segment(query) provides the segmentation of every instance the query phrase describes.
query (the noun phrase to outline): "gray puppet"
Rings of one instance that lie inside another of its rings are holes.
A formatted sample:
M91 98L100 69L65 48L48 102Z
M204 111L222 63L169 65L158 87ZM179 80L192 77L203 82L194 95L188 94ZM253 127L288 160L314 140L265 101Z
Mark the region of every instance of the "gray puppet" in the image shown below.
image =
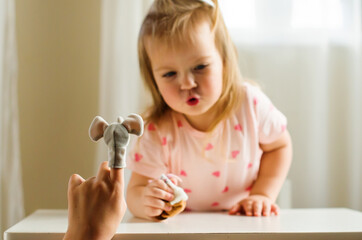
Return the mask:
M100 116L96 116L92 122L89 129L89 134L90 138L94 141L98 140L104 136L104 140L108 147L108 159L110 168L126 168L126 148L129 142L130 138L130 134L134 134L140 137L143 133L143 119L139 115L135 114L130 114L124 121L122 117L118 117L116 122L109 124Z

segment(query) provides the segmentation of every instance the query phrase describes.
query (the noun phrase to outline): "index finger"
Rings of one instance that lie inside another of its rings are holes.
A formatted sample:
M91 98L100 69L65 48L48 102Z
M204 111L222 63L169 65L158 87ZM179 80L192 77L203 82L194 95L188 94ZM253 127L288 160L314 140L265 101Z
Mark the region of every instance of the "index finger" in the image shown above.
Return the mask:
M149 186L154 186L161 189L171 193L173 193L173 189L166 184L163 180L159 179L156 179L149 183Z
M124 169L122 168L111 168L110 177L110 179L114 182L122 182L123 184L124 173Z

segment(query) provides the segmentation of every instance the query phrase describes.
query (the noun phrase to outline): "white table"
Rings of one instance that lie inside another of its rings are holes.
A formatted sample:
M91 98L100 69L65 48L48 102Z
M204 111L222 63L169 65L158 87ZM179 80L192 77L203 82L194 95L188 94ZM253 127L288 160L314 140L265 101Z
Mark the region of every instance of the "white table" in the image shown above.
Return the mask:
M344 239L362 239L362 212L347 209L337 208L331 209L282 209L279 216L263 217L230 216L225 213L183 213L179 215L162 222L150 222L130 216L125 217L119 227L113 239L145 239L149 240L156 239L206 239L210 240L215 239L277 239L281 240L286 239ZM67 228L67 210L38 210L3 233L5 240L51 240L62 239L63 235Z

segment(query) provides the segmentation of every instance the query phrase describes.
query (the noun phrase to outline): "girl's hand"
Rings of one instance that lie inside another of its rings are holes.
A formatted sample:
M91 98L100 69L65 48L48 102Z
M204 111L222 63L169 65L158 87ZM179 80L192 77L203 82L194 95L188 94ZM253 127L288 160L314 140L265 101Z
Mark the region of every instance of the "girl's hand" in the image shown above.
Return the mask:
M144 211L147 217L153 219L153 220L160 215L164 211L170 211L172 208L169 202L173 200L174 196L173 191L163 180L157 179L155 180L150 180L148 184L144 189L143 194L143 199L142 201L144 205Z
M85 180L80 176L76 174L72 175L69 181L68 188L68 229L63 239L111 239L113 236L123 217L127 207L124 197L124 183L123 179L124 169L110 169L108 166L108 162L103 162L100 166L97 176Z
M247 216L269 216L273 213L277 216L279 212L279 208L274 202L273 204L272 200L265 196L261 195L251 195L232 207L229 212L230 215L238 215L243 214Z

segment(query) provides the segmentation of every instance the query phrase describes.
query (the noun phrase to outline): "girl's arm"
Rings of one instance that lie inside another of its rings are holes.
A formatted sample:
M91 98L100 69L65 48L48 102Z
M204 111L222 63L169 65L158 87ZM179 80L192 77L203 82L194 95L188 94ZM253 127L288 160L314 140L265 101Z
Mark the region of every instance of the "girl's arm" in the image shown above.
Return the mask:
M278 214L278 206L274 203L284 182L291 164L292 158L292 145L290 135L286 130L279 139L269 144L261 144L260 146L264 153L262 154L258 177L255 182L248 197L242 200L230 209L229 214L238 214L242 213L248 216L262 216L260 215L268 216L272 213Z
M153 180L149 178L139 174L133 172L128 185L126 199L128 207L131 212L134 216L146 219L153 220L157 220L156 217L160 215L164 211L170 211L172 208L168 202L174 198L173 194L173 190L162 180Z
M274 203L285 180L289 170L291 164L292 158L292 144L290 136L288 131L285 131L283 135L279 139L272 143L268 144L260 144L261 149L263 150L258 177L252 188L250 195L262 195L268 197Z

